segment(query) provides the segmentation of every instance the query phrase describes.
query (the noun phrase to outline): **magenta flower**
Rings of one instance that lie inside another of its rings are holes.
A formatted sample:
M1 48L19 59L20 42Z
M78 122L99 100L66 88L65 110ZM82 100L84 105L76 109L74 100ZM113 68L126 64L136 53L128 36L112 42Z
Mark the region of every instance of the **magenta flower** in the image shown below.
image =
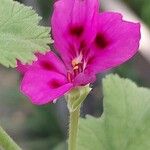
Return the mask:
M131 58L137 51L139 46L140 34L140 27L139 23L135 23L124 21L121 14L117 13L109 12L99 13L99 5L98 0L60 0L55 3L54 10L52 18L52 34L53 34L55 50L57 51L58 55L51 51L44 55L40 54L36 55L39 59L30 66L18 66L24 72L24 76L21 85L21 91L31 99L32 103L39 105L49 103L63 95L67 92L74 88L78 86L83 86L88 84L94 82L96 78L96 74L112 68L117 66Z

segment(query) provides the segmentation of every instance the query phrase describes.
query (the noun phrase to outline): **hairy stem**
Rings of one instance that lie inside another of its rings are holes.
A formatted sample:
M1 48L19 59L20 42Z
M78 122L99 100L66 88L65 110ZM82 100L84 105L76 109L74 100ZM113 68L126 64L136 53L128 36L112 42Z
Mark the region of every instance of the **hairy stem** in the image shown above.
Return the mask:
M80 112L80 105L75 111L71 112L70 113L69 128L69 135L68 146L68 150L76 150L77 137L78 129L78 123Z
M0 148L3 148L5 150L21 150L21 149L10 137L0 126Z

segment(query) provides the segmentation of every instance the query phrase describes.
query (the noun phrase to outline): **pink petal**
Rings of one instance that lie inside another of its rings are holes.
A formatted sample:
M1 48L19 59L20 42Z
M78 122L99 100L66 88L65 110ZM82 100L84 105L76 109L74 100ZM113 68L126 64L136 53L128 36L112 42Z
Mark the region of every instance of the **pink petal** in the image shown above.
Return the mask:
M60 54L66 64L70 64L70 60L71 60L76 56L80 49L81 45L83 46L83 42L87 44L94 38L94 31L95 29L93 23L95 23L95 14L98 13L99 7L99 5L98 0L60 0L55 3L54 12L52 18L52 31L55 43L54 42L57 52L58 50Z
M37 58L37 61L33 62L33 64L31 65L26 65L20 64L22 63L18 61L18 63L17 70L24 74L26 72L30 69L33 70L33 68L37 68L42 69L49 71L53 71L61 73L65 75L67 74L66 69L63 63L55 53L51 51L50 51L45 54L39 54L41 53L36 54Z
M62 96L68 91L72 88L73 85L70 83L68 83L67 77L59 73L51 71L48 71L40 69L37 68L37 69L30 70L26 72L22 82L21 85L21 91L27 96L28 96L33 104L41 105L46 104L53 101L58 98Z
M30 68L30 66L31 68L33 63L35 62L32 62L32 64L23 64L18 60L17 63L17 68L16 68L18 72L22 73L20 74L25 74ZM38 58L36 59L40 59L38 57L42 54L38 53L35 53L35 56Z
M19 61L17 61L17 71L18 71L22 74L24 74L30 67L31 66L26 64L24 65Z
M89 59L87 69L95 73L98 73L103 71L117 66L131 58L138 50L140 38L140 24L136 23L133 23L122 20L122 16L121 15L117 13L105 12L106 13L102 13L99 15L99 19L97 27L97 34L94 41L91 49L89 55Z
M56 72L62 74L66 76L67 75L67 71L65 66L63 62L54 52L51 51L47 53L43 55L44 54L38 54L38 61L35 62L32 66L33 67L37 67L35 68L39 67L37 68L47 71L51 71Z
M55 99L60 97L61 96L73 87L71 83L68 83L67 75L67 71L63 63L59 58L59 57L55 55L52 51L50 51L44 55L42 54L37 54L38 60L32 63L34 64L27 66L26 65L24 66L20 64L19 67L25 72L21 86L21 90L24 94L28 96L32 102L33 103L39 105L45 104L51 102ZM26 68L25 69L25 70L22 69Z
M96 79L96 76L93 74L91 74L85 71L86 72L83 72L77 75L77 76L74 80L74 82L73 82L75 86L84 86L91 83L94 83Z

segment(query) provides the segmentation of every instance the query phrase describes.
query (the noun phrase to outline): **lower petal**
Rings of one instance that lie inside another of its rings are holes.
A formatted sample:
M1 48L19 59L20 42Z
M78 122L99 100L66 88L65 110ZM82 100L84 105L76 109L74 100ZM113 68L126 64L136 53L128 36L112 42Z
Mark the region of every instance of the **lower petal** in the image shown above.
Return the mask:
M59 73L47 71L36 69L26 72L26 73L21 84L21 91L27 96L28 96L32 103L37 105L41 105L46 104L52 102L62 96L72 88L74 86L70 83L69 83L65 76Z
M19 61L17 61L17 71L18 71L22 74L24 74L30 67L30 65L24 64L23 64Z
M35 68L44 69L42 70L49 71L53 71L58 72L62 74L66 75L67 73L66 69L63 63L63 60L62 62L60 58L59 60L59 58L54 52L50 51L45 54L36 53L35 55L37 56L37 61L35 61L31 64L30 65L28 64L23 65L20 61L18 61L17 66L17 70L23 74L30 70L33 70Z

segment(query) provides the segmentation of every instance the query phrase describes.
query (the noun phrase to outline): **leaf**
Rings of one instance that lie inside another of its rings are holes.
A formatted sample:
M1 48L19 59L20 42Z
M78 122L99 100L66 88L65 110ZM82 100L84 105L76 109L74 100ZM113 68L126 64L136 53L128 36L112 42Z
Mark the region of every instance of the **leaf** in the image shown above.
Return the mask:
M150 90L145 88L140 88L138 87L128 79L122 79L115 75L110 75L103 80L104 100L104 112L101 118L96 118L88 116L86 119L81 119L80 121L78 139L78 150L150 150L150 144L149 140L150 136Z
M2 64L7 67L16 67L16 59L20 60L23 63L31 63L35 58L34 53L38 51L43 53L47 51L49 48L48 43L52 42L49 35L50 29L51 28L47 27L39 26L38 24L41 19L35 12L31 7L28 7L21 4L12 0L0 0L0 52L0 64Z

